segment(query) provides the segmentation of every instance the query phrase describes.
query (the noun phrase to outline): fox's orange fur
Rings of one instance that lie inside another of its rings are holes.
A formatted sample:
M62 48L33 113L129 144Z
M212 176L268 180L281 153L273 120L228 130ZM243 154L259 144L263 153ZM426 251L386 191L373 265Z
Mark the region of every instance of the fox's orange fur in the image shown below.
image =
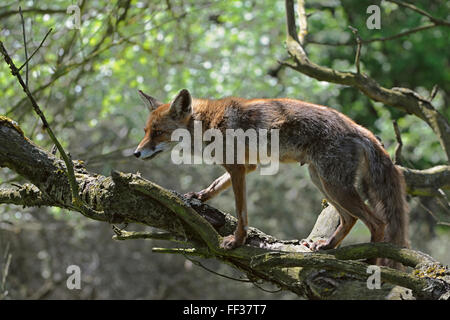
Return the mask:
M169 150L172 145L170 141L171 133L178 128L185 128L192 133L194 120L202 120L203 130L214 128L223 132L227 129L279 129L280 162L297 162L308 165L311 178L313 182L340 214L341 222L335 233L327 241L313 244L312 250L333 248L340 244L358 219L362 220L371 232L371 241L376 242L384 241L407 247L408 243L407 229L408 219L404 180L402 174L395 166L379 141L371 132L337 111L327 107L292 99L246 99L233 97L216 100L192 99L187 90L182 90L171 103L164 104L140 91L141 96L151 111L145 127L145 136L136 150L135 155L141 158L151 158L163 151ZM223 164L227 172L202 191L187 194L203 201L210 199L231 185L235 196L238 225L234 234L225 238L222 244L224 248L230 249L245 244L248 223L247 219L245 174L256 169L256 164ZM370 206L365 203L366 198Z

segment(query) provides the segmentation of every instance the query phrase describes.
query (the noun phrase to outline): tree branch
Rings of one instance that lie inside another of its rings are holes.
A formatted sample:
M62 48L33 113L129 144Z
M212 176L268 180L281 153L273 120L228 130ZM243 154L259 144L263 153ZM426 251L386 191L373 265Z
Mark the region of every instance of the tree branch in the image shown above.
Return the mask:
M391 36L374 38L368 39L361 39L361 44L369 44L375 42L384 42L393 40L410 35L414 33L415 33L433 28L438 27L438 25L431 23L432 24L428 24L410 29L407 30ZM316 41L313 39L308 39L308 43L317 45L332 46L351 46L355 45L351 42L337 43L322 42Z
M442 114L437 111L429 100L422 97L412 90L404 88L393 88L389 89L381 86L374 80L364 74L337 71L329 68L320 66L310 61L297 38L293 36L295 33L295 18L292 1L286 0L286 12L288 32L287 41L287 49L289 53L294 59L294 63L283 63L286 65L304 74L321 81L325 81L354 87L373 100L389 105L409 114L413 114L423 120L429 125L436 135L447 157L450 161L450 125L447 119Z
M26 207L54 206L58 206L58 203L46 198L38 188L34 186L29 184L25 184L19 188L0 188L0 203L19 205Z
M359 74L361 73L360 70L360 56L362 45L362 40L357 29L351 26L349 26L349 27L354 35L355 35L357 46L355 57L355 64L358 75Z
M405 8L406 8L410 9L426 17L435 24L438 25L450 26L450 22L445 20L436 18L424 10L419 8L416 6L412 4L403 1L393 0L386 0L386 1L394 3Z
M111 177L88 173L80 162L74 161L74 167L80 195L84 202L95 210L96 215L88 217L96 220L129 223L138 223L164 230L162 234L129 232L116 229L116 239L147 238L158 238L188 244L190 248L155 249L156 252L191 254L222 261L247 274L248 278L269 281L284 289L309 298L324 299L373 297L385 298L397 284L414 290L416 297L433 299L441 295L445 288L442 275L433 278L424 270L423 279L407 273L386 268L382 270L386 283L382 289L375 292L368 289L366 285L368 274L361 271L369 265L352 260L376 256L386 256L416 268L420 265L429 265L436 262L427 256L408 249L401 249L383 244L371 244L348 247L326 252L312 253L298 240L280 240L251 227L246 245L231 251L224 250L219 247L220 239L234 231L237 221L231 216L196 200L187 200L175 192L167 190L137 175L113 172ZM64 162L48 152L40 148L27 139L15 123L3 117L0 121L0 166L9 168L36 185L24 194L17 194L12 190L2 192L2 202L21 204L53 205L82 213L80 209L71 205L71 190L64 172L65 166ZM338 214L332 206L328 206L320 215L315 227L308 238L312 239L327 238L334 232L339 220ZM299 253L272 266L251 266L257 256L278 254ZM309 265L288 267L292 257L301 257L316 262ZM430 289L424 290L425 282ZM9 200L16 197L14 201Z
M26 33L25 22L23 16L22 10L20 6L19 7L19 13L21 18L22 30L24 46L25 60L27 61L26 64L26 78L25 82L28 87L29 74L28 61L28 53L27 48Z
M442 197L442 190L450 191L450 166L441 165L423 170L417 170L399 166L405 178L408 193L414 196L435 196ZM446 217L444 222L450 223L450 217Z
M25 65L28 69L28 64L29 62L42 46L44 43L49 34L52 32L52 28L50 28L44 37L39 45L32 54L31 54L29 58L26 53L25 57L26 61L18 68L17 67L17 72L20 72L23 68ZM27 71L27 80L25 83L27 87L28 85L28 70ZM25 38L25 29L24 31L24 45L26 49Z
M344 264L342 260L338 260L333 255L310 253L270 253L254 257L251 262L251 267L258 268L269 269L282 265L286 268L299 267L310 267L336 270L350 274L354 274L363 276L367 274L367 264L356 261L346 261ZM438 299L450 290L450 284L445 282L435 281L434 280L421 278L393 269L381 266L380 271L382 281L394 283L410 288L418 297L422 297L431 285L436 285L440 288L433 292L431 297L428 292L425 297L434 299Z
M65 165L65 171L71 190L71 194L72 206L76 206L86 217L94 217L100 214L85 204L79 196L78 187L74 172L73 164L69 154L67 154L51 128L45 116L33 95L30 91L28 85L23 80L20 74L20 70L15 65L12 59L1 41L0 42L0 52L11 70L12 75L16 77L23 90L29 99L35 112L40 118L46 131L55 145L64 161ZM29 58L30 60L36 51L37 52L45 40L52 29L51 28L42 41L40 46L36 50ZM26 61L24 65L28 65L28 61Z
M397 142L397 145L395 151L394 163L399 166L402 162L402 151L403 143L399 127L397 121L394 120L393 123L394 130Z
M22 13L44 14L56 14L54 13L62 14L66 14L66 9L48 9L34 8L30 8L28 9L24 9L23 8ZM0 13L0 19L6 18L10 16L15 15L20 12L18 11L20 10L9 10L11 11L7 11Z
M305 39L308 32L307 21L307 17L304 4L304 0L298 0L298 6L297 10L299 18L299 29L298 38L300 43L303 44L305 43Z
M385 0L394 3L398 5L412 10L428 18L431 23L421 26L410 29L391 36L378 38L366 39L361 40L362 44L368 44L374 42L381 42L393 40L421 31L441 26L448 27L450 26L450 22L446 20L433 17L432 15L425 11L412 4L401 1L393 0ZM330 43L318 42L308 38L310 44L326 45L333 46L349 46L354 45L350 42L342 43ZM304 42L299 42L302 44Z
M174 235L168 232L142 232L128 231L122 230L115 226L113 226L113 231L116 233L113 237L114 240L126 240L143 239L162 240L176 242L185 243L186 239Z

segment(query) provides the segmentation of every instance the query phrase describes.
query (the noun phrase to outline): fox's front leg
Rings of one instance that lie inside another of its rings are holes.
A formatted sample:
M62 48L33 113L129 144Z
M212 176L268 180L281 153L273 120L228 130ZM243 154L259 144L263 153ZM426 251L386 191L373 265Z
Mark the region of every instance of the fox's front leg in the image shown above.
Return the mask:
M211 199L226 189L231 185L231 177L229 172L227 172L212 182L210 186L198 192L190 192L183 195L188 198L194 198L199 200L203 202L207 201ZM246 174L256 170L257 166L256 164L245 164L245 172Z
M227 172L221 176L211 183L211 185L205 189L202 190L198 192L190 192L184 195L188 198L194 198L198 199L203 202L208 200L212 198L227 188L231 185L231 179L230 174Z
M246 169L245 165L231 165L229 166L225 166L231 178L231 182L235 198L236 211L238 219L237 227L233 235L230 235L224 238L221 246L225 249L232 249L240 246L244 244L247 236L248 222L247 216L246 195L246 180L245 182Z

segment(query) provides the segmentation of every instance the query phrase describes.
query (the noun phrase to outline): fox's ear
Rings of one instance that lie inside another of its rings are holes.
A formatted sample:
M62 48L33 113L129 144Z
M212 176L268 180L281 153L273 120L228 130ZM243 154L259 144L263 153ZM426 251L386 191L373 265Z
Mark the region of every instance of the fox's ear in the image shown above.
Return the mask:
M139 95L144 103L146 105L150 112L154 111L157 108L161 105L162 105L162 103L156 99L144 93L143 91L139 90L138 91Z
M172 116L178 118L184 118L190 114L192 113L192 99L190 94L188 90L184 89L180 91L171 104L169 110Z

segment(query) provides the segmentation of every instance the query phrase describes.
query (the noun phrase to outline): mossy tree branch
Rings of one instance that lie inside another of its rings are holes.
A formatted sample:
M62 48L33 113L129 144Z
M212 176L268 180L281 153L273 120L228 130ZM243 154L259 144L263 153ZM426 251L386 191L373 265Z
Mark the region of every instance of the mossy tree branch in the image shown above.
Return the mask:
M12 75L16 77L20 85L30 101L34 111L42 121L43 127L46 131L55 145L65 163L65 172L71 189L72 205L78 208L85 216L89 217L99 215L90 207L85 205L82 200L78 195L78 185L75 176L74 169L70 155L66 153L50 126L44 114L30 90L28 86L28 62L41 47L52 30L51 28L45 36L38 47L28 59L24 63L21 67L17 68L2 42L0 40L0 51L6 63L10 68ZM25 66L27 66L27 79L25 83L20 74L20 70ZM25 28L23 24L23 31L25 34ZM26 49L26 43L24 43L25 47Z
M412 250L396 248L385 244L368 244L352 246L326 252L312 253L297 240L280 240L250 227L247 245L231 251L222 250L219 245L222 237L232 233L236 225L236 219L228 214L195 200L187 200L175 192L163 188L135 174L127 174L113 171L111 177L94 174L87 171L79 161L74 161L74 169L79 189L79 197L96 211L96 215L88 217L99 221L111 222L138 223L164 230L164 233L135 233L116 229L114 239L155 238L181 244L190 248L158 248L155 252L175 253L217 259L242 271L252 280L264 280L308 298L321 299L354 299L358 298L385 299L397 284L412 289L417 298L435 299L445 294L448 278L447 270L430 276L426 270L417 275L382 267L381 274L386 283L380 290L368 290L366 283L369 274L363 272L369 265L359 260L377 256L388 257L415 268L422 266L434 266L440 270L444 268L429 257ZM55 206L79 212L79 208L73 206L71 200L71 189L64 172L65 163L27 139L18 126L10 120L3 118L0 122L0 167L6 167L19 174L33 184L18 188L1 189L0 203L23 205ZM328 238L338 225L338 214L331 205L322 211L309 239ZM260 264L255 262L265 256L265 262Z

